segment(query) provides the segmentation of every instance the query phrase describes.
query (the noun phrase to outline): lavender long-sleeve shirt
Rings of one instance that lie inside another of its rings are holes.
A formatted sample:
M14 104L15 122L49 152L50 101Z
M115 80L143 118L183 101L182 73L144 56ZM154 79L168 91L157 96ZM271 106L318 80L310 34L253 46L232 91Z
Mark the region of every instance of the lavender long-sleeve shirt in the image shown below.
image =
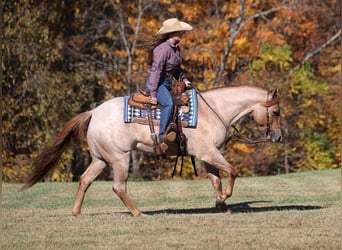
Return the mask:
M147 88L149 89L151 97L156 97L157 88L160 83L167 77L171 78L172 76L179 81L183 81L187 79L181 69L182 58L181 58L179 46L172 45L168 40L154 48L153 53L153 61L151 66L148 70L148 79Z

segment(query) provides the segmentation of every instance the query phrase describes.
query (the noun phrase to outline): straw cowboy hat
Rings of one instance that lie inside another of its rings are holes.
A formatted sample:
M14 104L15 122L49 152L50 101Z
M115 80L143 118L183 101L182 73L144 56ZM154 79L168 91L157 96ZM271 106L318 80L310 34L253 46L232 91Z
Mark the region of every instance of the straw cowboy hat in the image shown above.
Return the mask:
M187 23L185 22L180 21L176 18L172 18L164 21L161 28L160 29L155 35L160 35L174 32L179 31L188 31L193 29L193 27Z

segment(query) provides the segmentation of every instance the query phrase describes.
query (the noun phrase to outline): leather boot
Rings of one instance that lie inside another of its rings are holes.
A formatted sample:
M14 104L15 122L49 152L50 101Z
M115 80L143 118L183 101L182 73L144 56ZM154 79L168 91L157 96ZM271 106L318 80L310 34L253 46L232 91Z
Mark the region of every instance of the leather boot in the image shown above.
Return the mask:
M174 142L176 138L176 133L174 131L170 131L166 136L166 138L165 139L169 142Z

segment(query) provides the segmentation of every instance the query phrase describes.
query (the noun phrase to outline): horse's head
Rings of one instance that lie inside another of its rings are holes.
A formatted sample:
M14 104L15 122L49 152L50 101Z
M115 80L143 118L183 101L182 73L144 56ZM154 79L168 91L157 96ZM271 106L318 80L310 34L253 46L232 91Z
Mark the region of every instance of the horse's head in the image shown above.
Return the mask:
M280 116L279 99L277 94L278 90L276 88L273 92L268 93L267 100L256 105L252 113L254 119L258 125L266 127L266 140L274 142L280 142L282 139L281 127L280 122Z

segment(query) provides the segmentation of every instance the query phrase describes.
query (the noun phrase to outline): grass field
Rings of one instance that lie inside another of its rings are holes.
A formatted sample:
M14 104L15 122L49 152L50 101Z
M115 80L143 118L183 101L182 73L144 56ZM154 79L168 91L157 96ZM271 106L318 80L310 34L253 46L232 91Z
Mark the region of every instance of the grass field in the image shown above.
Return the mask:
M83 215L76 218L70 215L78 183L40 183L26 192L18 192L20 185L3 183L2 190L2 249L204 249L342 249L341 240L341 169L334 170L317 171L267 177L237 178L233 197L227 201L231 213L220 214L214 207L214 193L209 180L178 181L128 182L128 192L139 207L150 216L139 218L131 217L127 210L112 191L110 182L95 182L88 191L83 208Z

